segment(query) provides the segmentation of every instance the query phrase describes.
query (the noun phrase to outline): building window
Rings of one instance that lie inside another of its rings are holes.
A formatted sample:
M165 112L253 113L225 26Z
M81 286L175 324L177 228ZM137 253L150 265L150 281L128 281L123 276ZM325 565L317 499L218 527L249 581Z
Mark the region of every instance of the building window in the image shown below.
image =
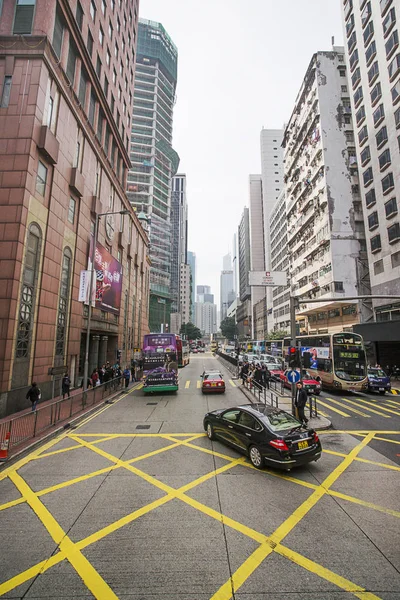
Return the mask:
M99 79L101 78L101 74L102 64L99 56L97 57L96 68L96 73Z
M367 3L361 14L361 19L362 27L364 28L368 22L368 21L371 16L371 2L367 2Z
M78 168L81 173L82 171L83 157L84 141L83 134L82 136L82 131L78 128L76 144L75 159L73 164L74 168Z
M45 194L45 190L47 178L47 173L48 169L39 159L38 166L36 182L36 191L42 196L46 195Z
M70 287L71 263L72 256L71 252L68 248L64 250L62 265L59 300L57 320L56 341L56 345L55 354L58 356L64 356L66 343L67 322L68 316L69 293Z
M369 168L365 170L363 174L363 178L364 186L366 187L373 183L373 172L372 167L369 167Z
M9 103L11 89L12 81L12 76L5 76L4 79L2 94L1 99L1 108L5 108L8 107Z
M392 29L395 23L396 23L396 20L395 7L391 8L386 17L383 21L383 24L382 22L384 36L386 37Z
M357 40L356 33L354 30L353 33L351 35L348 39L347 46L348 44L348 53L350 54L354 48L356 44Z
M102 47L104 43L104 33L102 28L100 25L99 32L99 42Z
M31 34L36 0L16 0L15 14L13 30L13 34Z
M365 119L366 115L364 106L363 106L357 111L356 116L356 120L357 126L360 126Z
M85 108L86 89L87 83L88 77L87 79L87 74L82 64L81 69L79 86L78 97L82 107Z
M394 30L393 32L388 39L388 40L385 45L386 54L386 58L389 59L392 55L398 46L399 44L398 30Z
M389 243L391 244L396 242L400 240L400 226L399 222L397 222L387 228Z
M104 16L106 13L106 2L107 1L103 0L101 2L101 9Z
M106 76L104 78L104 93L106 97L106 99L108 99L109 83L109 82Z
M90 14L93 21L95 22L96 18L96 11L97 13L96 5L94 1L95 0L91 0L90 5Z
M71 196L69 201L68 216L68 222L71 222L69 223L74 224L76 208L76 200L72 197Z
M400 252L397 252L391 255L391 260L392 268L394 268L398 266L400 266Z
M367 46L367 45L371 39L374 32L374 30L373 21L370 21L364 31L363 34L364 45Z
M364 166L370 161L371 157L370 151L370 147L368 145L361 153L360 157L361 159L361 165Z
M379 81L372 90L370 94L372 106L376 106L375 105L380 99L382 95L381 87L381 83Z
M52 46L58 58L61 58L61 52L63 39L64 27L64 20L59 8L57 6L55 18L55 22L54 26Z
M81 32L82 30L83 23L83 19L84 13L82 7L79 1L80 0L77 1L76 14L76 20L79 28Z
M391 158L390 151L391 150L387 149L379 156L379 162L380 170L382 171L386 169L391 163Z
M384 125L379 131L376 135L376 139L377 149L379 150L388 140L387 128Z
M77 56L77 52L73 42L71 38L70 39L69 51L68 56L67 63L66 74L71 84L72 86L74 82L75 69Z
M376 202L376 196L375 191L373 188L366 193L365 198L367 208L369 208L373 206Z
M354 27L354 14L351 14L349 18L346 23L346 33L348 37ZM344 75L342 76L345 76L345 72Z
M375 229L379 226L378 213L375 211L368 216L368 227L370 231L374 230Z
M118 59L119 51L118 45L119 44L115 43L114 54L115 54L115 58Z
M378 61L375 61L368 71L368 77L369 85L373 85L371 84L375 81L379 74L379 70Z
M394 182L393 173L389 173L388 175L381 180L383 194L385 195L394 189Z
M379 234L371 238L370 242L371 246L371 252L373 253L377 252L381 250L381 237Z
M115 68L113 70L113 76L112 78L114 86L116 83L117 78L117 74Z
M385 116L384 109L384 105L382 104L374 111L373 115L373 119L375 127L376 127L381 123Z
M353 89L355 89L360 81L361 81L361 76L360 69L358 66L357 68L354 72L351 79Z
M398 213L397 202L396 198L394 197L385 203L385 210L386 218L388 219L394 216Z
M356 109L358 105L359 105L363 98L363 90L361 86L357 89L357 90L354 95L354 102Z
M117 32L120 33L121 27L120 20L118 16L117 18Z
M100 107L99 112L97 126L97 131L96 135L100 143L102 142L103 126L104 117L104 113L102 109Z
M367 141L368 137L368 130L366 125L364 125L358 134L359 144L362 145Z
M350 58L350 65L351 71L353 71L357 64L359 60L358 50L356 48L352 54Z
M42 234L40 229L36 224L32 223L29 228L25 254L25 261L18 318L18 326L16 348L16 358L25 358L29 357L31 341L37 287L37 278L39 267Z
M394 104L396 104L400 99L400 78L396 83L391 90L392 102Z
M400 53L398 53L388 66L388 69L389 77L391 81L396 77L400 70Z
M375 262L374 263L374 274L377 275L383 272L384 270L383 260L381 259Z
M368 47L365 53L367 66L371 63L373 59L376 55L376 45L375 41L372 41Z
M111 22L111 20L109 23L108 32L110 40L112 40L113 36L113 28Z
M337 292L344 292L344 289L343 282L339 281L334 281L334 291Z
M88 115L89 121L93 128L94 126L95 112L96 100L95 96L92 91L90 96L89 113Z
M91 57L92 57L93 51L93 46L94 40L89 30L88 32L87 45L87 49L90 56Z

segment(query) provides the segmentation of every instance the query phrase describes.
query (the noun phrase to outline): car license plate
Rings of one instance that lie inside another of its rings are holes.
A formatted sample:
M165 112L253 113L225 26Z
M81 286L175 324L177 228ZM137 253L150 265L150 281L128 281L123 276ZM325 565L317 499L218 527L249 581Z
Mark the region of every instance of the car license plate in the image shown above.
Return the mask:
M379 388L380 393L381 392L385 391L384 388Z
M302 441L298 442L298 449L303 449L308 448L308 441Z
M211 385L212 387L216 387L216 383L212 383Z

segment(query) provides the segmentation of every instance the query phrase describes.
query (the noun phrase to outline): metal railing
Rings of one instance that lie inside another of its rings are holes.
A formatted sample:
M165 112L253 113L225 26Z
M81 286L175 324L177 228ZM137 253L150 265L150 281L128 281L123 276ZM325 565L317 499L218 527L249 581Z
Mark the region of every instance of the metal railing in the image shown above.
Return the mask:
M244 382L244 384L249 391L253 394L257 402L265 405L269 404L270 406L278 408L279 406L279 396L275 393L253 380Z
M41 407L40 406L34 411L29 412L0 423L0 443L5 440L8 433L10 434L9 445L10 450L52 428L82 411L101 402L123 386L123 377L118 377L84 392L83 391L64 399L59 400Z
M318 417L317 401L317 397L312 395L310 395L308 399L309 409L309 414L310 418L314 418Z

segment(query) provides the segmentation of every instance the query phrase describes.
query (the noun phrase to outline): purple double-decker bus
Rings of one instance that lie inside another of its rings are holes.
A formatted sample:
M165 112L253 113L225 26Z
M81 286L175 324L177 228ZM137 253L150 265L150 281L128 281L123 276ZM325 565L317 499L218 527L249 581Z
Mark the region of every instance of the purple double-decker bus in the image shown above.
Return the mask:
M143 350L143 366L144 392L174 391L178 390L178 373L177 344L176 335L167 333L157 333L144 335Z

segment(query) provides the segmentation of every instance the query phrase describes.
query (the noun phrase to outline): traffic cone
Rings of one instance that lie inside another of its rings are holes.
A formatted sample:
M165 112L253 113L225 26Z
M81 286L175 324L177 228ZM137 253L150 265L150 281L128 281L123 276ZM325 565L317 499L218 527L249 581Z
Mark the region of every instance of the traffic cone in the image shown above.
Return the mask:
M0 443L0 461L4 461L8 459L9 446L10 438L10 432L7 432L6 435L5 439Z

